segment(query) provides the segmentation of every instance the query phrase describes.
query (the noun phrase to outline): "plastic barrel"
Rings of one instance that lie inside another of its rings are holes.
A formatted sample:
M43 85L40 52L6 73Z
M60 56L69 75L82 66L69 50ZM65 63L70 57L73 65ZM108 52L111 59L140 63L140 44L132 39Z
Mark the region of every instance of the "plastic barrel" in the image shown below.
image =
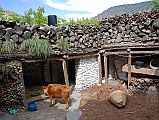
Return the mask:
M50 26L51 25L55 26L57 23L57 16L55 15L49 15L48 18L48 25Z

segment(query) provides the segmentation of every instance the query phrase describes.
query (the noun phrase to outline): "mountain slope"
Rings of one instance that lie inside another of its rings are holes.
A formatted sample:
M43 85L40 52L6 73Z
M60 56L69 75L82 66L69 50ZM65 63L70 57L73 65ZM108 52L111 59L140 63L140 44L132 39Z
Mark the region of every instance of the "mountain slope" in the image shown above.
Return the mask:
M125 13L129 14L139 12L147 11L151 9L151 2L149 1L145 2L137 3L133 4L129 4L116 6L109 8L106 10L102 12L102 13L95 17L95 18L102 19L104 17L109 17L117 15L120 15Z

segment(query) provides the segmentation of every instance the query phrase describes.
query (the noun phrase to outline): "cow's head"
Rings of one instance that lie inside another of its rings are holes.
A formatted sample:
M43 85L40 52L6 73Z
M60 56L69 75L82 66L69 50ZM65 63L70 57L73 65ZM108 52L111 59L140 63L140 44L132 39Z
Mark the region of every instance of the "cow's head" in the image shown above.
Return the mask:
M43 91L45 95L49 95L47 94L48 88L47 86L46 86L41 86L43 87Z

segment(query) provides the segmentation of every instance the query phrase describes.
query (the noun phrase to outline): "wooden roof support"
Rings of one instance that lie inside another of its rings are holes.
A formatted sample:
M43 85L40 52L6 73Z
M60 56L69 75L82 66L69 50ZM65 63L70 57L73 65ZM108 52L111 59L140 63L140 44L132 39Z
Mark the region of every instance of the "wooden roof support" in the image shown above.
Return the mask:
M132 57L130 53L128 56L128 90L129 88L129 84L131 81L131 67Z
M108 86L108 67L109 69L108 65L109 67L108 62L108 56L106 55L104 55L104 63L105 75L105 81Z
M99 83L102 83L102 72L101 59L101 54L99 54L98 57L98 77Z
M22 71L20 72L20 76L23 87L23 97L24 109L26 112L27 108L27 103L26 96L25 87L23 75L23 71L22 62L21 63Z
M68 78L67 67L66 60L63 60L63 65L62 63L63 67L64 75L65 83L68 87L69 86L69 82Z

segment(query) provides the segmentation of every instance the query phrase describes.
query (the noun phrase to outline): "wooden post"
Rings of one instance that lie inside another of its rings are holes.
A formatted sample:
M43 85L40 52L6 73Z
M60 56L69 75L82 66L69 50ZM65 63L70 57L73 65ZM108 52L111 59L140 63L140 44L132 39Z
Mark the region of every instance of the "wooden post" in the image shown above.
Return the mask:
M20 76L23 87L23 92L24 90L23 95L24 110L26 111L27 109L27 105L26 96L25 87L23 75L23 71L22 62L21 63L22 71L20 72Z
M69 82L68 78L67 67L66 62L67 61L63 60L63 67L64 75L65 83L68 87L69 86Z
M108 86L108 56L106 55L104 55L104 63L105 75L105 81Z
M129 88L129 84L131 81L131 64L132 58L130 53L128 56L128 90Z
M101 59L101 55L99 53L98 60L98 77L99 83L102 83L102 72Z

